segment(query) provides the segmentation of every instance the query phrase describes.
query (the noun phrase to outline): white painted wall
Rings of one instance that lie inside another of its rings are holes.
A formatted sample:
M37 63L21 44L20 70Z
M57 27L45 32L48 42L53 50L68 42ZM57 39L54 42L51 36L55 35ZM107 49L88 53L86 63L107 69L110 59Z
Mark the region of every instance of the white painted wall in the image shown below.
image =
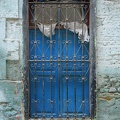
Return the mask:
M96 34L96 70L97 90L97 119L100 120L119 120L120 118L120 1L118 0L97 0L96 3Z
M23 0L0 0L0 120L8 120L12 119L17 120L17 119L22 120L24 115L23 112L22 91L23 93L22 74L22 70L23 66L22 62L23 50L23 41L22 22L23 22L22 13Z

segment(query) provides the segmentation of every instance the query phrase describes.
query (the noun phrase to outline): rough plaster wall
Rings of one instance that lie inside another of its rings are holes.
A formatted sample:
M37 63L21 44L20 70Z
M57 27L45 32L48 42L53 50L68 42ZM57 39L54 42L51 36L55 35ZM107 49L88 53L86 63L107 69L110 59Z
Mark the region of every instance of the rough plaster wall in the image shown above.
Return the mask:
M97 63L96 67L97 89L97 120L120 120L120 64L120 21L120 4L119 0L96 0L96 32L97 30L96 39L96 59ZM23 0L0 0L0 120L23 120L23 111L22 94L23 90L22 75L22 70L23 62L22 55L23 45L22 22L22 10Z
M118 0L97 0L96 3L96 32L96 68L97 92L97 119L100 120L120 120L120 1Z
M0 0L0 120L23 120L23 107L22 98L23 88L22 78L23 60L22 56L23 46L23 40L22 23L23 21L22 16L22 12L23 0Z

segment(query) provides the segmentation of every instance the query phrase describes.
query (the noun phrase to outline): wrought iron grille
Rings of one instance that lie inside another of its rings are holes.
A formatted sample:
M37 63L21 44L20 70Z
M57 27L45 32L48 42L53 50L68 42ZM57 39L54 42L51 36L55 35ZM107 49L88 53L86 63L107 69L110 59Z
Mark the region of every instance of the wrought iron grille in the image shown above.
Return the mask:
M30 84L29 91L30 89L29 97L30 101L28 106L29 110L29 117L32 118L44 118L42 119L48 118L52 119L57 118L68 118L66 119L72 118L76 119L80 118L84 119L85 118L89 118L91 113L91 102L90 89L91 89L89 77L90 75L90 64L91 60L89 56L89 44L90 42L88 37L86 33L89 29L89 2L59 2L53 1L55 2L39 2L34 1L29 3L29 23L30 29L29 36L30 34L29 47L29 54L30 52L29 59L29 86Z

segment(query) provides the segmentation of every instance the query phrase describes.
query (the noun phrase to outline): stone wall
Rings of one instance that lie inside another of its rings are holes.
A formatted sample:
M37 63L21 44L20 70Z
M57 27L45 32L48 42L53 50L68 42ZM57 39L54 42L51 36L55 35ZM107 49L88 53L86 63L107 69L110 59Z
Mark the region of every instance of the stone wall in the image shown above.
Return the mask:
M23 0L0 0L0 120L24 120L24 116L23 97L24 99L23 90L24 84L23 82L25 78L26 73L24 73L23 68L25 68L25 62L23 56L27 56L26 55L24 50L28 48L27 47L25 42L25 38L27 41L27 31L25 34L25 29L23 30L27 24L26 19L26 14L25 9L22 13L22 8L28 8L23 4ZM96 89L97 94L96 99L97 99L96 120L120 120L120 46L120 0L92 0L90 1L96 3L95 10L95 17L96 25L94 34L95 34L96 61L96 73L97 91Z
M23 82L22 84L23 78L23 33L22 27L23 19L22 14L23 0L0 0L0 120L23 120L23 105L22 101L23 95Z
M97 119L100 120L120 120L120 1L118 0L97 0L96 3L96 32L96 71L97 91Z

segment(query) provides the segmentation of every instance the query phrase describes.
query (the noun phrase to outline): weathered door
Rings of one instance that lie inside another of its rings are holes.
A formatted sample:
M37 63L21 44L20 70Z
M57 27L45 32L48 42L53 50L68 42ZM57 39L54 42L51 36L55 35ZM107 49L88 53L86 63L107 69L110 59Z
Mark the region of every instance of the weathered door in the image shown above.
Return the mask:
M69 117L82 117L83 112L85 116L89 116L89 62L87 61L89 58L89 45L86 41L83 45L76 35L75 40L74 38L75 34L67 30L67 40L66 37L66 30L55 30L55 35L53 35L51 39L44 36L44 40L42 33L37 29L35 35L35 30L30 30L30 113L31 117L36 117L43 118L41 117L50 118L56 118L61 116L62 118ZM36 34L36 42L34 39ZM58 40L58 33L60 38Z

